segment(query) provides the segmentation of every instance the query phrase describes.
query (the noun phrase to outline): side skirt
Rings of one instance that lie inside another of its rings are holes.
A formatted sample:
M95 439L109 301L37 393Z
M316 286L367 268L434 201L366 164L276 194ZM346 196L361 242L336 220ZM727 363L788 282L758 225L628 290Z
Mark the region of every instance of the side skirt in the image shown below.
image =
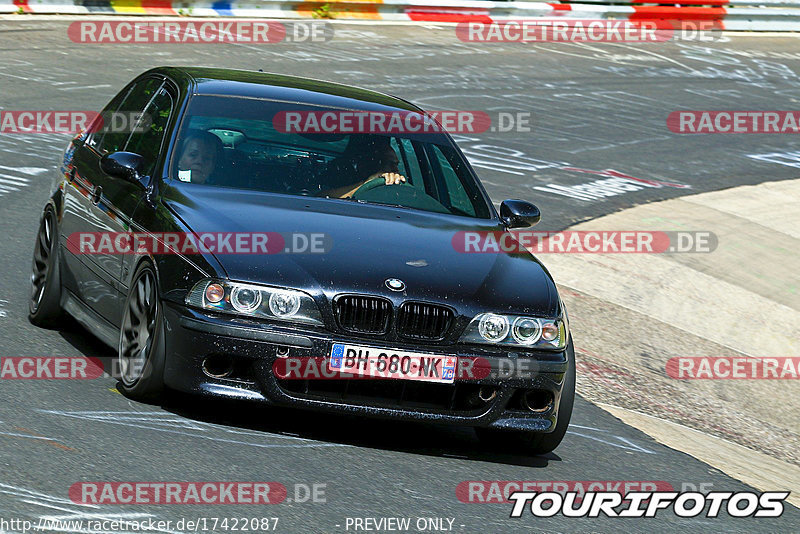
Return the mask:
M111 348L117 350L119 342L119 329L115 327L104 318L86 305L71 292L67 288L62 289L61 307L79 323L91 333Z

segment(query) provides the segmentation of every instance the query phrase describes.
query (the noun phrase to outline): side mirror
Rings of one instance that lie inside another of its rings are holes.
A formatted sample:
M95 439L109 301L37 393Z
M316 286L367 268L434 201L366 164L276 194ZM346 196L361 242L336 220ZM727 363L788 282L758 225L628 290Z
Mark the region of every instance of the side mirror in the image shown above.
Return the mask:
M535 225L540 221L541 215L540 210L534 204L520 200L504 200L500 206L500 216L503 223L509 228L516 228L527 227Z
M143 164L144 158L138 154L127 152L115 152L102 157L100 161L100 167L103 172L111 176L123 179L132 183L139 184L142 188L146 188L141 171Z

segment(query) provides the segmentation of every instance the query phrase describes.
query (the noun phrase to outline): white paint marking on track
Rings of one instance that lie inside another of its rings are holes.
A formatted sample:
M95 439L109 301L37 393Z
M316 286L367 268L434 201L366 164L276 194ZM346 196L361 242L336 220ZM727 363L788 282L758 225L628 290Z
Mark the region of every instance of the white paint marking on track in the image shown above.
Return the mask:
M38 436L26 434L14 433L8 432L4 432L0 431L0 436L18 437L31 439L35 439L49 441L57 441L56 439L42 436Z
M87 411L69 412L53 410L35 410L42 413L86 420L90 420L142 429L147 429L190 437L205 439L218 442L249 446L266 449L279 448L350 447L349 445L334 443L322 443L303 438L265 432L245 431L230 429L220 425L194 421L176 416L172 414L155 412L99 412ZM214 436L208 434L209 429L236 435L245 435L261 439L268 437L295 441L295 443L273 443L251 442ZM181 426L184 430L175 430Z
M81 504L73 503L71 500L46 494L36 491L7 484L0 482L0 495L9 495L23 498L40 500L45 502L68 505L78 506L95 509L100 508L100 506L91 504Z
M748 157L759 161L784 165L794 167L800 168L800 151L777 152L758 154L750 154L746 156Z
M111 411L82 411L70 413L79 414L82 418L103 421L109 420L114 421L123 420L127 422L143 422L167 428L173 428L177 426L191 430L201 430L214 429L223 431L227 433L245 435L255 435L262 437L265 433L259 432L237 430L220 425L191 420L170 413L158 412L141 412L133 411L129 412ZM308 442L313 441L300 437L266 433L266 434L275 437Z
M0 165L0 169L11 171L15 171L32 176L36 176L45 173L50 169L38 167L12 167Z
M567 434L578 436L618 448L635 452L639 452L647 454L659 454L656 452L648 449L636 444L629 439L618 435L611 434L609 430L599 429L591 427L587 427L574 424L570 424L570 429L579 429L587 431L604 433L602 436L595 436L585 432L577 432L573 430L568 430Z
M44 436L16 432L0 431L0 436L15 437L47 441L54 442L58 443L57 439ZM0 317L4 317L4 312L2 309L3 303L6 301L0 301ZM4 424L1 420L0 425Z
M570 428L578 428L586 430L590 430L600 432L609 432L609 430L586 426L579 425L572 423L569 424Z
M8 193L18 191L22 188L29 186L31 180L28 178L11 174L0 173L0 197ZM46 172L49 169L37 167L11 167L0 165L0 169L24 174L34 176Z
M18 515L26 515L32 518L37 526L44 524L49 532L61 532L77 534L115 534L119 531L110 531L86 528L83 522L91 520L104 521L135 520L154 518L155 523L160 519L153 514L134 512L116 512L112 511L102 512L99 505L83 503L76 503L71 500L8 484L0 483L0 497L6 495L14 498L19 502L52 510L57 510L67 514L53 515L38 515L19 511ZM161 532L167 534L183 534L177 531L162 529L153 529L148 532ZM0 509L9 509L6 505Z
M584 51L577 53L566 52L566 51L552 47L548 47L543 45L532 45L532 48L543 50L553 53L567 55L582 58L586 58L586 52ZM640 67L641 65L637 63L627 63L618 59L613 57L609 58L597 54L592 57L593 61L604 61L621 65L626 65L636 67ZM579 45L583 43L572 42L565 43L565 44L572 45Z
M104 88L111 87L111 85L109 84L98 84L100 85L85 86L81 86L67 87L59 88L59 90L65 91L76 90L91 89Z
M3 184L11 186L16 186L25 187L30 184L30 179L6 174L0 173L0 184Z
M624 43L607 43L613 46L617 46L625 48L636 51L637 53L641 53L648 54L661 59L665 61L670 62L679 66L686 69L693 74L699 74L698 70L685 64L673 59L663 55L655 53L651 51L646 50L645 47L635 47L630 44Z

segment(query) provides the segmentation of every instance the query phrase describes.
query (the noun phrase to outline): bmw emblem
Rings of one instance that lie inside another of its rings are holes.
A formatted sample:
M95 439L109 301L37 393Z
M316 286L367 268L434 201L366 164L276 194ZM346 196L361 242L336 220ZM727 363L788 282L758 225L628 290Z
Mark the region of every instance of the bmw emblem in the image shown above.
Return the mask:
M385 281L386 287L393 291L403 291L406 287L405 283L398 279L394 278L390 278Z

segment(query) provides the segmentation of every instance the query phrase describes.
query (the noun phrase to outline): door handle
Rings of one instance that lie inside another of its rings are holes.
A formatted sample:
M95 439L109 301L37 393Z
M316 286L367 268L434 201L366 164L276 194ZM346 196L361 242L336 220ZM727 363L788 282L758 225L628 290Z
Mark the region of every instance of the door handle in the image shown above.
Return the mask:
M91 198L92 203L96 205L100 202L102 195L102 187L100 186L96 186L93 191Z

